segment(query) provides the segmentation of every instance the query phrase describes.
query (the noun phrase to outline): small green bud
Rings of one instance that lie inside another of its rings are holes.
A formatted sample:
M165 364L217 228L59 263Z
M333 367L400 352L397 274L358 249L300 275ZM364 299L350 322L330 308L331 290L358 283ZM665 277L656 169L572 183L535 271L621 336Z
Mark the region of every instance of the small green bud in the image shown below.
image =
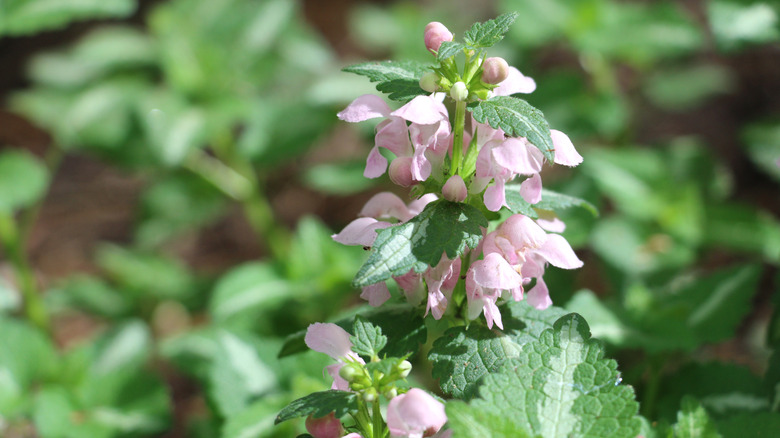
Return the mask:
M393 387L388 390L386 390L383 394L387 400L391 400L392 399L398 395L397 390L395 387Z
M376 389L372 387L370 387L363 391L362 394L364 401L371 403L376 400L376 399L378 395Z
M399 363L397 367L397 371L401 377L402 378L406 378L409 374L412 368L412 366L410 362L406 360L405 360L400 363Z
M456 101L459 102L466 100L469 94L468 88L464 82L459 81L452 85L450 92L450 97Z
M362 374L362 370L358 369L355 365L348 363L340 368L339 373L340 377L341 377L348 382L352 383Z
M493 93L491 90L485 89L481 89L475 92L476 97L480 99L481 100L488 100L493 97Z
M420 88L428 92L432 93L438 91L438 85L440 78L436 73L432 72L428 72L423 75L419 82Z

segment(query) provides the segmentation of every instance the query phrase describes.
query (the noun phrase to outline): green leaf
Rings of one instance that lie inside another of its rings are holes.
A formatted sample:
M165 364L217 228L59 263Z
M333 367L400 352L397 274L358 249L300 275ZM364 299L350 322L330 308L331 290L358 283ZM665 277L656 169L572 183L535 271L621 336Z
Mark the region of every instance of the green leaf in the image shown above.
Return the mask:
M221 438L250 438L271 436L274 431L278 437L284 432L280 431L274 424L274 420L279 410L285 406L279 396L273 397L274 396L261 399L248 406L245 410L239 412L229 417L222 428ZM290 431L289 436L295 432Z
M437 59L440 61L444 60L460 53L467 47L464 44L453 41L443 41L437 53Z
M503 308L505 331L491 330L475 323L467 327L454 327L449 329L438 339L434 342L428 357L433 364L432 376L438 379L443 392L454 397L468 399L475 393L479 379L487 374L495 372L509 359L518 357L520 349L524 345L538 339L543 330L551 328L556 320L566 313L563 310L552 306L542 311L536 309L524 302L510 302Z
M345 391L329 390L310 394L294 401L284 408L277 416L274 423L277 424L290 419L312 415L315 417L322 417L332 412L338 418L357 408L357 394Z
M349 337L353 345L353 351L358 354L370 358L378 358L380 351L384 348L387 343L387 337L383 335L381 328L370 323L364 318L360 316L356 316L353 325L353 336Z
M73 1L45 0L19 0L15 1L4 2L0 24L0 35L23 35L63 27L73 21L102 18L119 18L128 16L136 9L136 3L132 0L87 0Z
M450 401L445 405L448 422L448 428L459 438L522 438L531 436L514 421L514 416L507 416L496 413L492 410L475 407L460 401Z
M759 124L750 126L742 133L742 137L747 147L748 153L753 163L770 176L776 181L780 181L780 167L776 163L780 155L780 122Z
M677 422L673 428L675 438L721 438L707 412L696 399L689 397L685 397L682 401L681 409L678 413L677 418Z
M621 380L615 360L603 359L603 348L597 341L590 339L589 327L583 318L575 314L569 314L556 321L553 329L544 330L539 340L525 345L517 358L507 362L500 373L487 375L479 390L480 398L472 401L472 406L516 418L517 423L532 435L547 438L570 437L617 437L636 438L641 424L637 416L638 404L634 399L634 393L631 387L619 384Z
M483 23L475 23L464 35L464 40L470 47L477 48L485 48L490 47L502 40L504 35L519 15L515 12L510 12L501 15L495 19L489 20Z
M470 104L468 108L479 123L487 123L495 129L502 129L508 136L517 137L524 137L542 152L550 163L554 158L554 147L551 136L549 125L542 112L521 99L508 96L499 96L488 100Z
M530 204L523 199L519 192L520 184L508 184L506 187L506 197L510 210L514 213L523 214L532 218L538 217L538 213L533 209L549 210L558 212L559 211L574 207L582 208L591 213L595 217L599 216L598 209L591 203L583 199L545 189L542 190L542 198L537 204Z
M361 315L376 326L381 327L383 335L387 337L388 341L383 351L389 357L401 357L418 351L420 345L427 341L427 330L423 319L413 306L407 305L386 305L380 308L371 310ZM306 330L302 330L289 336L286 340L279 354L280 358L309 350L304 341ZM338 325L348 331L352 330L355 317L350 317L334 322Z
M389 94L390 99L398 101L407 101L418 95L429 94L419 87L419 81L421 77L426 71L430 70L430 66L425 64L412 61L385 61L381 62L370 62L353 65L343 69L343 71L365 76L372 82L377 82L377 90L381 92Z
M319 191L325 194L342 196L354 194L365 190L375 185L375 180L368 179L363 176L365 165L365 161L349 161L351 162L328 163L315 165L305 170L303 174L303 182L309 187Z
M49 177L46 167L36 158L27 152L12 150L5 150L0 155L0 212L6 212L10 213L17 209L29 207L38 201L45 195L49 181Z
M250 262L234 268L221 277L215 286L209 306L210 313L216 322L226 322L242 318L256 318L258 313L264 308L290 298L295 290L295 285L288 280L273 266L259 262Z
M488 223L483 214L476 208L466 204L440 200L427 205L421 213L405 223L377 231L377 237L368 259L359 270L353 282L357 288L387 280L394 276L401 276L412 270L419 273L424 271L430 266L436 266L445 254L450 259L460 256L469 248L475 248L483 237L481 227L487 227Z
M780 429L780 413L774 412L759 412L760 413L738 415L730 417L717 423L718 429L724 438L763 438L774 437Z
M778 23L778 13L769 3L757 2L746 6L735 1L712 1L707 4L707 11L714 36L719 47L723 50L732 50L747 44L761 44L780 39L780 32L777 27Z
M222 415L228 417L247 408L252 400L270 392L277 387L277 379L273 369L263 362L252 344L234 334L223 330L218 336L218 348L216 352L209 377L210 389L209 393Z

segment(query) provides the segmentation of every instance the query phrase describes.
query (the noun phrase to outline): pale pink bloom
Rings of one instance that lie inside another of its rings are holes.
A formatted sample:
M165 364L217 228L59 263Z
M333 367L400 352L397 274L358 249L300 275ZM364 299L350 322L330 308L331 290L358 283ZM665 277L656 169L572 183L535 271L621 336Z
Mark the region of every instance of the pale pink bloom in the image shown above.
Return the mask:
M492 180L495 184L486 188L484 196L485 207L492 211L498 211L502 206L506 206L505 189L505 184L519 174L524 175L532 175L537 174L541 171L543 160L543 154L524 138L509 138L503 141L493 140L486 143L480 151L477 160L475 178L471 192L479 192ZM537 185L530 187L540 193L541 187L540 179Z
M490 254L497 254L504 258L515 270L520 273L526 282L535 277L538 283L529 293L529 303L535 307L541 309L548 307L551 303L546 285L542 280L544 269L547 263L563 269L573 269L581 267L583 263L576 255L569 244L562 235L554 234L548 234L536 223L531 219L523 215L517 214L510 217L493 232L489 233L483 241L483 250L486 259Z
M392 224L388 222L378 221L370 216L356 219L351 222L340 232L331 236L336 241L345 245L357 245L367 247L372 246L374 241L377 237L376 230L391 226Z
M342 423L337 417L336 419L333 411L325 416L320 418L315 418L311 415L306 419L305 424L306 430L315 438L341 438L343 433Z
M391 296L386 283L380 282L363 287L360 297L368 301L369 305L373 307L379 307L388 300Z
M417 388L412 388L407 393L396 396L389 403L387 409L387 425L393 438L419 438L431 436L440 430L447 421L444 405L424 391Z
M522 283L523 279L502 256L495 253L486 254L485 259L474 262L469 269L466 278L466 289L468 301L468 315L470 319L475 319L480 313L484 313L489 329L494 323L503 330L501 315L496 303L505 290L510 292L515 300L519 301L523 295Z
M407 300L411 305L416 306L420 304L426 295L425 285L422 280L422 274L414 272L414 270L410 270L409 272L399 277L394 277L394 279L403 292Z
M457 258L450 260L443 254L440 262L434 267L429 268L423 275L428 287L428 302L426 308L426 316L430 310L435 319L440 319L445 312L453 291L459 279L461 267L461 258Z
M536 88L535 81L531 78L523 75L517 68L509 66L507 78L501 82L499 86L492 91L495 96L507 96L518 93L528 94L533 92Z
M460 202L464 201L468 194L468 192L463 179L460 175L453 175L447 180L442 189L442 196L446 199L455 202Z
M396 219L402 222L407 221L416 215L409 208L400 197L390 192L380 192L370 198L358 214L358 216L375 218L376 219Z
M425 27L424 36L425 47L431 52L434 53L438 52L440 47L443 42L453 40L453 35L441 22L431 22Z
M583 161L583 157L577 152L568 136L561 131L551 130L551 135L555 149L554 158L554 163L572 167L576 166Z
M339 371L346 361L356 361L362 364L366 363L356 353L352 351L353 344L350 340L350 334L338 325L331 323L314 323L309 326L304 340L307 346L311 349L318 352L323 353L338 361L338 363L326 367L326 371L334 380L331 389L349 391L349 383L339 375Z
M341 438L363 438L362 435L361 435L357 433L351 433L347 435Z
M565 223L560 219L556 216L554 212L547 210L536 210L539 215L535 222L543 229L548 232L557 233L562 233L565 231L566 227Z

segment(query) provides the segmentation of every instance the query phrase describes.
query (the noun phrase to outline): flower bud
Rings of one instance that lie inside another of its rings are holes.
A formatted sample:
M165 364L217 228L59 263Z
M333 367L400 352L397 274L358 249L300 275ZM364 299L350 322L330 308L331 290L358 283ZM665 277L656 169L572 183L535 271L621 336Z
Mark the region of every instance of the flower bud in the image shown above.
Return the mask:
M485 60L482 66L483 70L482 81L488 84L498 84L504 81L508 77L509 71L509 67L507 63L503 58L497 57L492 57Z
M391 400L398 395L397 390L397 388L393 387L388 390L386 390L383 394L387 400Z
M451 98L458 102L463 101L467 99L469 93L465 83L461 81L459 81L452 85L450 92Z
M339 376L345 380L351 383L355 381L357 377L361 375L361 370L357 369L355 365L348 363L344 365L339 369Z
M406 378L409 374L412 368L412 364L408 361L404 360L398 364L396 369L400 376L400 378Z
M390 178L392 182L403 187L408 187L414 185L415 181L413 178L411 170L412 162L413 161L412 157L398 157L391 162L388 172Z
M420 88L428 92L432 93L437 91L438 87L439 77L436 73L428 72L423 75L419 82Z
M462 202L467 197L468 193L466 186L463 179L460 175L452 175L444 185L442 189L442 194L445 199L455 202Z
M441 22L431 22L425 27L424 38L426 48L433 53L437 52L444 41L453 41L453 35Z
M306 430L315 438L341 438L343 435L343 430L341 421L335 417L334 412L332 412L321 418L315 418L311 415L306 419L305 424Z
M368 388L362 393L364 401L368 403L371 403L375 401L378 395L376 389L373 387L369 387L371 388Z

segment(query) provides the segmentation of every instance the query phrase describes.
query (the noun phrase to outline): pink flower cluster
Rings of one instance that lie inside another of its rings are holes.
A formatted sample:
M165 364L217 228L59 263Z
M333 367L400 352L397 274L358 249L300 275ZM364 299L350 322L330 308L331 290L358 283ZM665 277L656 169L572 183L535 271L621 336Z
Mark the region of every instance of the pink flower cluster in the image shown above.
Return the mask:
M378 230L405 222L421 212L424 206L440 197L457 203L480 196L487 211L498 211L507 206L506 184L518 177L524 177L518 192L527 203L536 204L542 199L542 171L545 158L541 151L526 139L509 137L503 131L470 119L470 129L462 130L463 144L454 145L454 126L465 126L451 121L444 101L447 93L435 92L429 95L420 95L394 111L380 96L361 95L337 116L342 120L355 123L378 118L384 119L377 125L373 148L367 158L364 176L375 179L387 172L394 183L407 188L428 181L427 187L441 187L441 193L429 193L408 204L392 193L380 193L371 198L355 220L333 237L339 243L372 247ZM556 217L536 220L516 214L484 237L479 247L452 261L443 256L439 263L421 274L411 271L394 279L408 301L416 306L427 299L426 310L439 320L445 313L460 280L464 280L470 320L484 313L488 326L503 327L498 305L503 300L523 300L526 286L536 281L527 294L528 303L540 310L552 305L548 290L542 277L547 263L561 268L574 269L583 265L561 234L565 227ZM500 58L488 58L480 63L483 90L489 89L488 97L534 92L536 83ZM582 160L569 138L560 131L550 130L554 148L554 163L569 166L577 166ZM462 148L464 157L473 147L477 149L476 164L468 176L446 168L454 148ZM425 29L425 45L434 54L444 41L452 41L452 34L440 23L431 23ZM363 288L361 296L373 306L379 306L391 297L387 285L381 282ZM381 147L395 155L390 164L380 151Z

